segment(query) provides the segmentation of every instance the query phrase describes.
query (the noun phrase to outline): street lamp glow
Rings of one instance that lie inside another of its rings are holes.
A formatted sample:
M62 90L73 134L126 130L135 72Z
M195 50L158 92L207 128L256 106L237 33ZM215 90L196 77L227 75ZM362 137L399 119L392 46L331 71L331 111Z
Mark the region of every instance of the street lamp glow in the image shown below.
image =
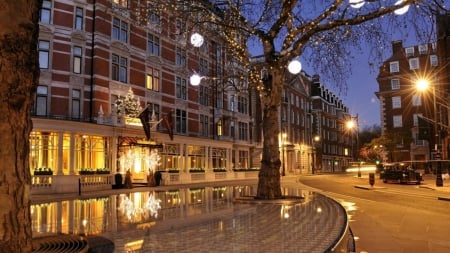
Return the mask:
M350 121L347 121L346 125L348 129L352 129L355 128L355 122L352 120L348 120Z
M292 60L288 65L288 69L291 74L296 74L300 73L300 72L302 68L301 62L296 59L294 60Z
M416 86L417 90L421 91L425 91L429 88L430 84L428 80L424 79L420 79L416 82Z
M316 135L315 137L314 135L314 141L316 142L320 141L320 136Z
M190 77L190 84L193 86L198 86L200 84L201 80L203 77L202 78L199 74L195 73Z

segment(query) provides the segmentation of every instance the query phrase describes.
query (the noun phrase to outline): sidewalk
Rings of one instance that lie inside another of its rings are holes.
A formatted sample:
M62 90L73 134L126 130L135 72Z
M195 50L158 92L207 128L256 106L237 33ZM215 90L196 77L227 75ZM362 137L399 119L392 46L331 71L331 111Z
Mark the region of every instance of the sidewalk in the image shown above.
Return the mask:
M419 186L418 184L418 188L424 188L432 190L441 192L450 193L450 179L443 179L443 186L436 186L436 175L430 174L427 174L423 175L423 180ZM364 174L363 174L360 179L362 180L366 180L366 182L362 184L357 184L356 183L355 188L366 189L368 190L373 189L384 189L388 187L388 186L384 184L380 184L377 182L380 182L379 175L376 175L376 182L374 186L370 186L369 181L368 175ZM450 199L450 195L446 197ZM356 175L355 178L357 178Z

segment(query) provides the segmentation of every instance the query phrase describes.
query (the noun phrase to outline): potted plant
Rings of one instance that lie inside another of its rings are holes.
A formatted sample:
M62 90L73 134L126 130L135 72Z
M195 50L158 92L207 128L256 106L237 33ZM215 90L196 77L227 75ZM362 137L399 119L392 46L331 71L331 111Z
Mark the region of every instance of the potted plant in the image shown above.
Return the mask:
M43 167L41 168L36 168L34 171L34 175L53 175L53 172L51 168Z

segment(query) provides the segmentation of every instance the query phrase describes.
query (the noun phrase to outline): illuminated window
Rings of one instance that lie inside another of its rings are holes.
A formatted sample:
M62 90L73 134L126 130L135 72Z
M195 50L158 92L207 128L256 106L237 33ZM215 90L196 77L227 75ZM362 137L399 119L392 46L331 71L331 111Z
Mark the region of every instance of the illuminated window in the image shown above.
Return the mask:
M32 171L39 168L49 168L55 173L57 170L58 160L58 134L49 132L32 132L30 135L30 168Z
M114 4L121 6L121 7L126 8L128 7L128 0L113 0Z
M151 67L148 67L147 70L146 85L147 89L155 91L159 91L160 89L160 85L159 70L157 70Z
M106 137L95 136L81 135L76 135L74 139L75 139L74 148L74 168L76 172L83 168L90 168L92 169L105 168L109 169L108 158L109 143Z

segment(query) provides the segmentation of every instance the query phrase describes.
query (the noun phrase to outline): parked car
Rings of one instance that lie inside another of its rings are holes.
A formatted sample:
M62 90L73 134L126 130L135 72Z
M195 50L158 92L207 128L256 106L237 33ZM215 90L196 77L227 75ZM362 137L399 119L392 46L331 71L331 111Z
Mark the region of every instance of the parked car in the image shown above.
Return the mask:
M389 183L412 184L421 184L422 179L423 181L422 174L418 171L412 169L412 167L407 165L403 163L394 163L390 164L385 164L380 172L380 179L385 183Z

